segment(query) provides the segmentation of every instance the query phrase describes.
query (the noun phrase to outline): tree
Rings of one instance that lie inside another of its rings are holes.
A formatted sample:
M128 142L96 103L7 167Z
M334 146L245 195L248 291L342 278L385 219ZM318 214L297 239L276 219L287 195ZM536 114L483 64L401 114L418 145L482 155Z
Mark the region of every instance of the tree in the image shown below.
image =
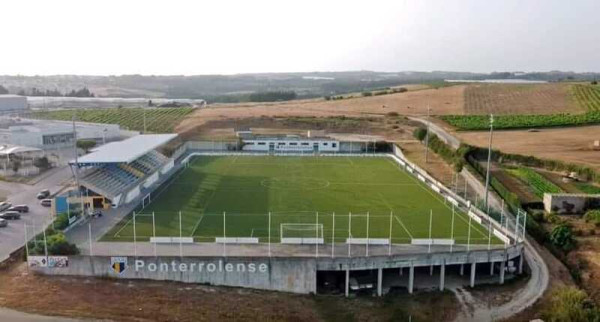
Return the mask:
M9 92L6 88L1 85L0 86L0 95L5 94L9 94Z
M18 172L19 168L20 168L21 164L19 160L12 160L11 165L12 169L14 172Z
M423 128L419 127L420 128L415 129L413 133L414 137L420 141L423 141L425 138L427 134L427 130Z
M576 244L575 240L572 233L571 228L566 225L562 224L563 225L556 226L552 231L550 235L550 240L553 245L566 252L568 252L574 248Z
M76 144L77 147L84 150L87 154L88 153L90 149L94 147L96 144L97 143L93 140L78 140Z
M570 321L574 322L583 321L600 321L600 312L591 300L587 296L585 292L574 287L564 287L555 291L550 298L550 304L547 309L543 312L544 321Z

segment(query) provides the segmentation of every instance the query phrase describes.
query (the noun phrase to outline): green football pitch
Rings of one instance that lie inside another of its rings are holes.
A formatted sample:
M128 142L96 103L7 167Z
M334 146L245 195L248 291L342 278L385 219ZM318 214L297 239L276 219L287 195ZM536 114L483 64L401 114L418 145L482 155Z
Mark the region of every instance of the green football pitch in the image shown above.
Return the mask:
M196 241L214 242L216 237L256 237L262 242L268 242L270 212L271 242L278 242L282 237L320 237L327 243L343 243L348 238L389 238L391 230L392 243L409 243L414 238L428 238L431 216L431 238L452 238L452 230L457 244L467 244L469 232L469 216L456 210L453 219L453 209L449 203L387 157L304 157L282 156L199 156L192 160L189 167L179 172L157 192L149 204L135 216L136 241L147 241L153 234L153 213L155 224L155 236L179 237L180 217L183 237L193 236ZM134 241L133 218L129 215L106 234L102 240L115 241ZM489 236L486 228L472 220L469 243L487 245ZM492 237L492 244L501 242Z

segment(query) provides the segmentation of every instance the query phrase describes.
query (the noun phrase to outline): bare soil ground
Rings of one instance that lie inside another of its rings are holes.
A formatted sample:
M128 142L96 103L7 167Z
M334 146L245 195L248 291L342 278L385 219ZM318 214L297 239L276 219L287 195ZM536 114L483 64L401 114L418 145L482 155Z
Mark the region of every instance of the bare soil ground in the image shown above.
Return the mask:
M494 135L493 147L504 152L509 153L525 155L531 155L539 158L560 160L566 162L589 166L600 171L600 151L593 150L592 147L594 140L600 140L600 126L586 126L584 127L579 127L548 129L544 129L534 132L530 132L526 130L496 131ZM454 132L455 135L468 144L479 146L487 146L488 136L488 132Z
M455 318L459 307L455 296L450 292L418 293L414 295L402 294L392 294L383 299L364 296L347 299L340 296L313 296L232 288L168 282L108 279L77 277L57 277L38 275L29 272L24 263L18 263L0 272L0 306L32 313L83 318L106 319L121 321L392 321L407 320L410 314L417 321L448 321Z
M549 84L480 84L468 86L464 92L465 98L465 114L548 114L564 112L585 112L584 108L580 107L575 101L571 94L570 89L571 85L562 83L553 83Z
M391 112L395 112L401 115L426 115L428 106L432 106L432 114L440 115L447 114L463 114L463 92L466 86L458 85L436 89L409 90L405 93L327 101L323 99L300 100L286 102L264 103L216 104L196 111L176 127L177 133L186 133L208 122L218 120L232 120L265 116L274 117L312 116L316 117L339 116L362 117L381 116Z
M440 157L432 151L429 151L428 162L425 162L425 146L416 140L411 141L413 142L405 142L400 145L403 152L408 159L413 162L433 176L442 183L447 186L452 186L454 182L455 171Z

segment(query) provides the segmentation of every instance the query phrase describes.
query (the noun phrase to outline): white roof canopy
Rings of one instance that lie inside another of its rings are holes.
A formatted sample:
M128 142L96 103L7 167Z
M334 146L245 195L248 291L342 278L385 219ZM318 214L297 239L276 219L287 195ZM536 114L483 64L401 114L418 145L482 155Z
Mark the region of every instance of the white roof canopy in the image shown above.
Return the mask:
M139 135L122 141L109 143L101 146L93 150L93 152L78 158L78 164L82 165L89 164L112 163L130 163L137 159L143 155L160 146L167 143L176 137L177 137L177 134L154 134L150 135ZM69 164L75 164L75 160L71 160Z

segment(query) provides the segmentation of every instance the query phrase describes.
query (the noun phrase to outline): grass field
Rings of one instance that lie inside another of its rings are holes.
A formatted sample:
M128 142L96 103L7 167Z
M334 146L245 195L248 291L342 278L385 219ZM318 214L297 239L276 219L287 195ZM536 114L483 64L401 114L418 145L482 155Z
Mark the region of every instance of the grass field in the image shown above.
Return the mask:
M97 108L95 109L58 110L52 111L39 111L33 112L33 117L42 119L71 120L74 113L78 121L100 123L117 124L126 129L140 131L144 131L144 112L146 119L146 130L155 133L168 133L173 132L174 127L190 113L195 109L191 108Z
M430 211L432 215L432 238L451 238L452 208L444 203L443 199L387 158L349 157L230 156L224 157L212 157L204 156L195 158L189 167L178 174L136 218L136 235L139 240L148 240L152 233L152 215L154 211L156 224L156 236L179 236L179 210L182 215L182 236L195 236L196 241L214 242L214 237L223 237L223 212L226 212L226 237L259 237L261 242L266 242L268 235L268 213L271 212L271 242L279 242L281 224L294 223L306 224L306 229L299 231L291 230L285 234L306 234L299 237L323 237L328 244L334 237L336 242L344 242L349 235L355 238L367 238L367 220L369 227L369 238L388 238L391 220L393 243L410 243L411 238L428 238ZM130 215L105 235L102 240L117 241L131 241L133 237L133 223ZM454 223L454 236L458 244L467 244L469 218L464 214L456 212ZM488 243L488 233L486 229L473 221L471 232L471 243ZM314 229L317 221L323 228ZM500 242L493 237L493 243Z

